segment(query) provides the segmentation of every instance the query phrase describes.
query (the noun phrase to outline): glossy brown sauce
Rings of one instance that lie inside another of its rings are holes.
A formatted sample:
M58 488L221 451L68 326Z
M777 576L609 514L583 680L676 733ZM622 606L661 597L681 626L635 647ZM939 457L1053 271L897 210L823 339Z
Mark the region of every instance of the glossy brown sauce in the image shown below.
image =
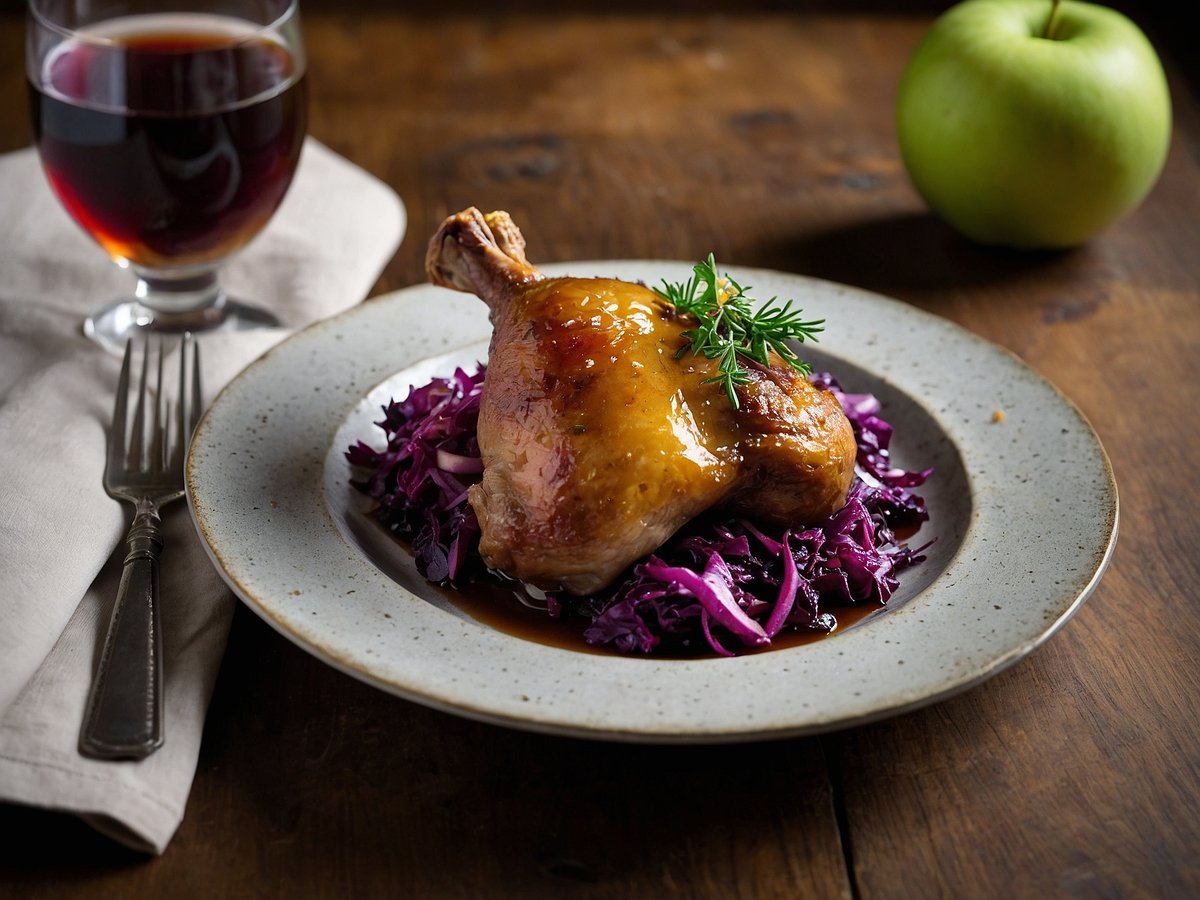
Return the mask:
M648 655L623 653L610 647L589 644L583 637L588 622L585 618L565 610L560 617L551 616L546 609L532 606L520 598L513 588L497 581L475 580L462 589L430 584L447 602L477 622L514 637L552 647L596 655L657 659L691 659L717 655L713 653L673 653L658 651ZM835 615L836 627L828 633L787 630L777 635L770 644L760 648L728 647L739 655L747 655L807 645L832 637L884 609L886 605L872 602L849 605L826 605L820 612ZM370 521L382 531L400 548L412 558L411 547L371 515ZM903 544L921 529L917 526L893 532L897 543Z
M636 658L665 659L669 658L688 659L717 655L713 653L674 653L657 651L647 656L639 653L622 653L610 647L589 645L582 636L588 623L583 617L566 612L559 617L552 617L545 610L531 607L522 602L509 587L499 583L474 582L464 590L437 588L442 596L451 604L477 622L514 637L557 648L592 654ZM728 647L740 656L805 645L832 637L885 607L875 603L863 603L849 606L828 606L821 609L836 616L837 626L828 634L789 630L777 635L769 645L761 648Z
M591 654L654 659L675 658L695 658L711 654L691 654L656 652L649 655L622 653L610 647L589 645L582 636L588 623L584 617L565 612L559 617L553 617L544 609L532 607L523 602L511 588L503 584L477 581L472 583L464 590L442 587L437 589L448 602L477 622L509 635L548 646ZM731 647L739 656L807 645L833 637L886 607L882 604L867 602L851 605L826 605L820 612L835 615L837 623L833 631L826 633L787 630L776 636L769 645L759 648ZM919 525L893 530L896 542L902 544L910 540L920 529Z

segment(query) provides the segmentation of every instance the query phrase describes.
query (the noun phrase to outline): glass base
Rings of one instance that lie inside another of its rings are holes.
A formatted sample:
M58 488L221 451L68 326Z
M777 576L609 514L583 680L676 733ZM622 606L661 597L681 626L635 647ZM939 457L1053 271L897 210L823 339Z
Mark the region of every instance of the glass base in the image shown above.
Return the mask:
M185 333L232 332L278 327L283 325L271 312L222 296L219 303L190 310L167 313L155 310L134 299L121 300L102 309L84 321L83 331L86 336L117 356L123 356L126 344L130 339L153 334L179 335Z

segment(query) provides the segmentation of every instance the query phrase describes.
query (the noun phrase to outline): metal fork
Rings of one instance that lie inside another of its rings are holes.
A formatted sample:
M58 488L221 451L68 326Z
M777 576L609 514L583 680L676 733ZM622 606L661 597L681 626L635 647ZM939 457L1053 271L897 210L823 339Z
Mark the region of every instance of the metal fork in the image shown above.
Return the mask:
M158 341L157 378L152 400L148 395L150 348L148 338L143 351L132 426L127 423L133 341L127 344L117 389L103 484L110 496L130 502L136 511L126 541L128 550L98 669L92 684L80 737L80 751L86 756L108 759L144 759L163 743L162 658L158 604L159 582L158 560L163 545L159 509L184 495L184 455L202 406L198 347L190 334L185 334L180 344L178 396L173 409L164 399L164 345ZM189 348L191 363L190 387L188 376Z

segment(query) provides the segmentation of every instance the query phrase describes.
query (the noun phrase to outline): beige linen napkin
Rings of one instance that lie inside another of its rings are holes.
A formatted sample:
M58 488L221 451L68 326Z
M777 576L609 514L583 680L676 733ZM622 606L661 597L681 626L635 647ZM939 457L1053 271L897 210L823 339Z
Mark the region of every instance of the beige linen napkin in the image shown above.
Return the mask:
M224 648L235 601L206 556L183 501L168 507L164 515L166 542L160 570L165 682L165 746L142 762L101 762L80 757L76 747L87 692L119 580L129 509L106 496L101 485L106 434L120 361L81 336L83 316L132 289L132 276L113 265L64 213L48 187L33 149L0 156L0 800L72 812L130 846L161 854L181 821L197 762L204 718ZM262 234L224 269L223 281L230 294L266 307L280 317L286 329L201 336L206 401L243 367L292 330L362 301L398 245L405 226L405 207L387 186L311 139L305 145L295 181L280 210Z

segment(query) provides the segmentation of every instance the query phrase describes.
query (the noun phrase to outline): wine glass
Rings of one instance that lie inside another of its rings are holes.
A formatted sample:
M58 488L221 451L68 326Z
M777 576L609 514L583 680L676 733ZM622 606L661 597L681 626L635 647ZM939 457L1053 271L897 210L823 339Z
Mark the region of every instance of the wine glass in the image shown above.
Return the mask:
M128 339L143 332L201 332L214 329L239 330L280 324L269 312L227 297L218 280L219 265L258 234L277 209L292 180L306 129L306 61L296 0L29 0L26 58L35 139L46 176L67 212L120 266L130 268L138 279L132 295L98 310L84 322L84 332L105 347L120 353Z

